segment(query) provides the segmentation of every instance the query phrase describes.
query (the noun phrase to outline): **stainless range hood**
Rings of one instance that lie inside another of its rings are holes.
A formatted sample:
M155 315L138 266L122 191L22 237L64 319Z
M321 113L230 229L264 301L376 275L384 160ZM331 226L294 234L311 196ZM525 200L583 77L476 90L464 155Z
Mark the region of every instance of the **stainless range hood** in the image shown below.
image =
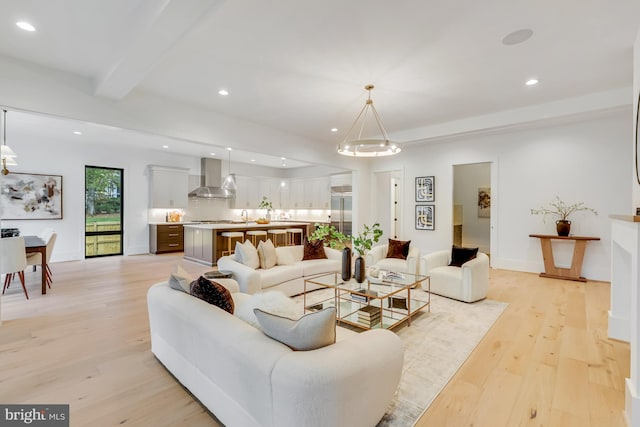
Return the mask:
M221 185L222 180L221 176L222 164L221 159L201 158L201 165L200 186L187 194L191 198L219 198L228 199L235 198L235 191L222 188Z

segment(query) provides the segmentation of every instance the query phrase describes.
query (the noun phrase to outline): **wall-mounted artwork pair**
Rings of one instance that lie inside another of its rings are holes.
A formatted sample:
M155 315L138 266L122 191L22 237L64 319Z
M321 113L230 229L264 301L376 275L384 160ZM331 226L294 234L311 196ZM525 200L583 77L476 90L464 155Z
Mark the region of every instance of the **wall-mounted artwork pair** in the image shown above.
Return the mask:
M435 176L425 176L423 177L415 177L415 202L435 202Z
M62 176L37 174L17 173L12 172L2 178L0 201L2 212L2 219L9 220L40 219L62 219L63 215L62 184Z

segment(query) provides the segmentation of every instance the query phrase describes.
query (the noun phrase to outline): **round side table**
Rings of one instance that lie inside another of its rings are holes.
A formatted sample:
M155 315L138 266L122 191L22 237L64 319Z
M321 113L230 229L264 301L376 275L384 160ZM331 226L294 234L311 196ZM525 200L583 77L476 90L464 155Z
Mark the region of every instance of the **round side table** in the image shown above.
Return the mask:
M232 278L232 272L230 271L221 271L213 270L215 271L210 271L203 274L203 276L207 279L231 278Z

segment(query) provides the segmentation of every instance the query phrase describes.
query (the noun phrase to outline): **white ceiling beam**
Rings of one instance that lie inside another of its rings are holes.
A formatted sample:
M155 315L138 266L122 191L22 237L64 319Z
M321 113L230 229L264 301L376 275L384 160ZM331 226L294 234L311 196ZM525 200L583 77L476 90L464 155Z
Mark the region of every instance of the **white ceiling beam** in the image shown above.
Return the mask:
M141 4L135 14L135 18L129 21L129 25L134 25L138 27L125 30L133 35L122 47L116 58L108 68L96 78L94 86L94 94L100 96L118 100L128 95L145 77L153 68L167 51L195 26L214 6L221 4L224 0L164 0L160 2L156 0L150 0Z

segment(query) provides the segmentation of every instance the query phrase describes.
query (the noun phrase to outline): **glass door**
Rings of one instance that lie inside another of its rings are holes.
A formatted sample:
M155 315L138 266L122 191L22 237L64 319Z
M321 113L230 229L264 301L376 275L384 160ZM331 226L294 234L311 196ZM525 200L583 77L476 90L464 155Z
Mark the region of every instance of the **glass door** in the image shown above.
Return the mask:
M123 169L110 168L93 166L85 166L85 258L113 255L122 255L123 239L123 198L122 194L123 184Z

